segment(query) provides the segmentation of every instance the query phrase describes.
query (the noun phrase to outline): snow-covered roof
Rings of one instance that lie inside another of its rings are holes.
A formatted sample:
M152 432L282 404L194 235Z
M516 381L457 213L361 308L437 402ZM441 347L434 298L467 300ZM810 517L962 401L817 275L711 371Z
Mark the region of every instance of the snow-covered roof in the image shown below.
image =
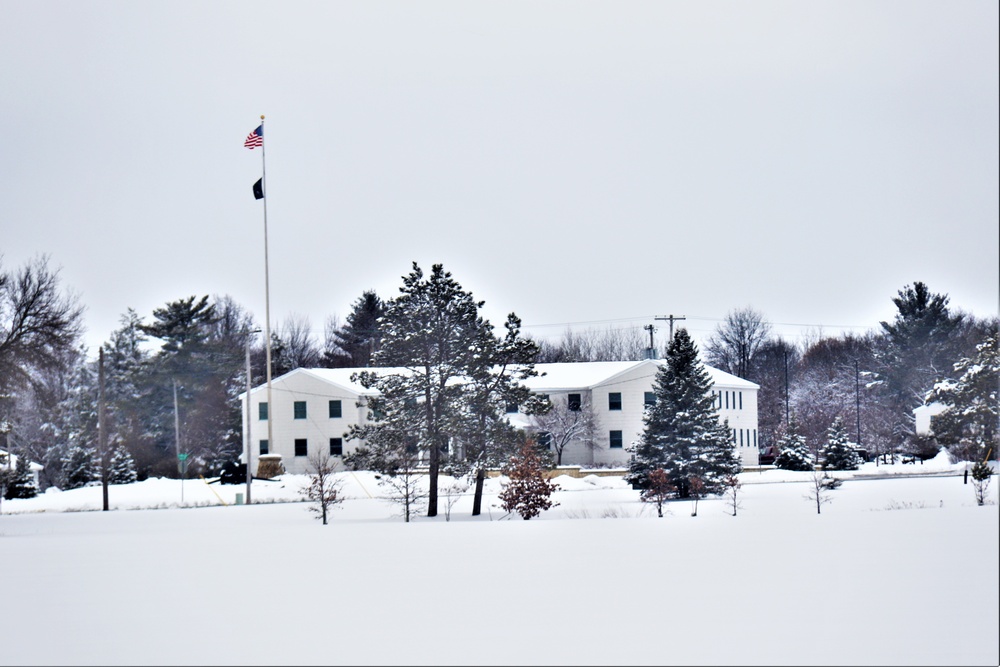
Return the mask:
M557 391L575 389L590 389L644 365L650 365L649 371L652 376L666 361L661 360L623 361L544 363L534 365L540 376L527 379L524 384L534 391ZM758 389L759 385L712 367L706 365L705 368L715 386L737 389Z
M16 466L19 457L16 455L9 454L6 450L0 449L0 457L2 457L4 462L3 465L8 466L12 468ZM43 470L43 466L33 461L29 461L29 469L34 472L38 472ZM9 463L8 460L8 455L9 457Z
M534 364L539 375L525 380L524 384L534 392L554 392L578 389L590 389L643 366L648 366L649 376L654 375L665 360L568 362ZM410 374L412 369L401 367L384 368L299 368L272 379L272 383L283 382L297 374L306 374L341 389L357 395L376 395L378 391L363 387L359 382L350 380L352 375L365 371L381 374ZM705 365L714 386L747 390L758 389L759 385L712 367ZM264 385L258 385L253 391L259 391ZM452 382L460 381L455 377Z

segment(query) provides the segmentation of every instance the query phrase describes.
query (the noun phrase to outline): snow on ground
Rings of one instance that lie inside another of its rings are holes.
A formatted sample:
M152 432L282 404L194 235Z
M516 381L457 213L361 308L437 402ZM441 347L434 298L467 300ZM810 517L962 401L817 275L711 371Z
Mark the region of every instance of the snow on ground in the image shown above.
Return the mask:
M44 494L34 499L2 502L0 557L6 569L3 664L538 664L996 665L1000 659L1000 548L996 476L991 483L988 506L976 507L971 482L963 483L962 466L940 458L920 464L865 465L831 495L820 516L806 495L808 474L773 470L744 473L737 517L722 498L703 499L694 518L690 501L670 502L663 520L619 477L558 477L557 507L530 521L504 515L496 500L501 480L488 480L483 516L470 518L471 495L460 496L446 521L446 497L441 496L439 517L404 524L371 473L342 473L347 499L324 528L298 494L304 475L252 483L253 506L234 504L246 487L211 484L199 479L181 481L156 479L110 489L111 512L99 512L100 487Z

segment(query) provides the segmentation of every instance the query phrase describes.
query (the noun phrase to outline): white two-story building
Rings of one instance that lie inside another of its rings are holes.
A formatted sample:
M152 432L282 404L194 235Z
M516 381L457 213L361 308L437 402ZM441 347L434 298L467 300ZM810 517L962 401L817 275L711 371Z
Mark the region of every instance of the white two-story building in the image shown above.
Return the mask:
M377 371L381 369L310 369L300 368L272 380L272 406L268 404L266 384L251 389L249 430L251 469L256 471L260 454L279 454L288 473L306 473L309 469L308 457L323 448L336 460L357 448L359 441L347 441L346 435L351 425L363 425L369 418L366 398L378 393L350 380L352 375L363 370ZM628 449L642 434L644 406L653 400L654 379L663 360L535 364L539 375L524 383L535 393L547 395L552 401L574 401L592 406L596 425L596 437L592 447L576 441L563 451L562 465L626 467L630 457ZM707 366L711 378L720 420L728 420L734 448L740 455L745 466L758 465L757 426L757 384ZM531 421L524 414L510 413L508 417L516 426L531 428ZM247 413L244 394L240 398L243 409L243 433L247 434ZM406 372L401 369L385 369L380 372ZM273 442L267 436L270 419Z

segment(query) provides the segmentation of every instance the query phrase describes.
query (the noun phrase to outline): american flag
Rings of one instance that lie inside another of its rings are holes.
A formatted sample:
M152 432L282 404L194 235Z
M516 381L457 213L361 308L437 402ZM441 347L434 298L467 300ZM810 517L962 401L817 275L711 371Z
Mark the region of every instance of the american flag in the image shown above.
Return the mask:
M263 126L261 125L248 135L244 143L244 147L251 149L263 145Z

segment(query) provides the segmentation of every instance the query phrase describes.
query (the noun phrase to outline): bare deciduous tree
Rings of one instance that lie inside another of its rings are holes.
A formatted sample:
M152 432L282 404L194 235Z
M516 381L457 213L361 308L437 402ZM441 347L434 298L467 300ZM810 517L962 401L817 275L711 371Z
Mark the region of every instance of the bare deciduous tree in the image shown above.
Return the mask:
M75 295L62 294L57 271L49 269L47 256L42 256L29 262L16 272L6 272L0 263L0 394L6 394L6 390L26 384L34 371L58 367L74 347L82 332L82 308Z
M595 448L596 419L590 397L584 393L577 402L570 402L568 395L554 398L551 409L543 414L535 414L530 417L531 422L540 434L547 433L549 444L556 457L556 465L562 465L562 457L565 450L572 442L578 442L591 449Z
M837 478L830 477L829 474L823 471L816 470L811 475L809 480L810 486L810 491L804 497L815 502L818 515L821 514L821 505L833 502L830 493L838 488L842 485L842 480Z
M323 525L327 525L329 511L344 500L342 492L342 481L335 477L335 466L327 452L321 450L309 456L309 484L300 491L306 499L315 504L308 509L319 514Z
M737 510L743 507L739 499L739 494L742 484L736 475L731 475L723 480L725 490L725 496L728 506L732 511L732 516L737 516Z
M693 500L692 515L691 513L692 518L697 516L698 500L705 495L706 491L705 484L702 479L696 476L691 476L689 479L689 490L690 496Z
M641 491L641 498L642 502L652 503L656 505L658 517L663 518L663 506L669 498L673 497L677 492L677 488L671 482L666 472L662 468L658 468L649 473L649 486Z
M643 359L648 342L642 331L637 327L609 327L605 329L588 329L578 333L568 328L558 343L543 341L539 343L540 352L536 358L537 363L599 361L629 361Z
M770 336L771 327L761 313L749 307L728 312L724 322L718 325L714 334L710 337L706 346L706 351L709 364L719 369L747 379L750 374L754 357Z
M460 498L469 490L470 482L466 476L453 479L450 483L443 484L442 491L445 496L445 513L446 521L450 521L451 510Z
M313 368L318 366L321 354L312 332L308 317L295 314L287 315L277 334L283 346L283 364L291 369L300 368Z

